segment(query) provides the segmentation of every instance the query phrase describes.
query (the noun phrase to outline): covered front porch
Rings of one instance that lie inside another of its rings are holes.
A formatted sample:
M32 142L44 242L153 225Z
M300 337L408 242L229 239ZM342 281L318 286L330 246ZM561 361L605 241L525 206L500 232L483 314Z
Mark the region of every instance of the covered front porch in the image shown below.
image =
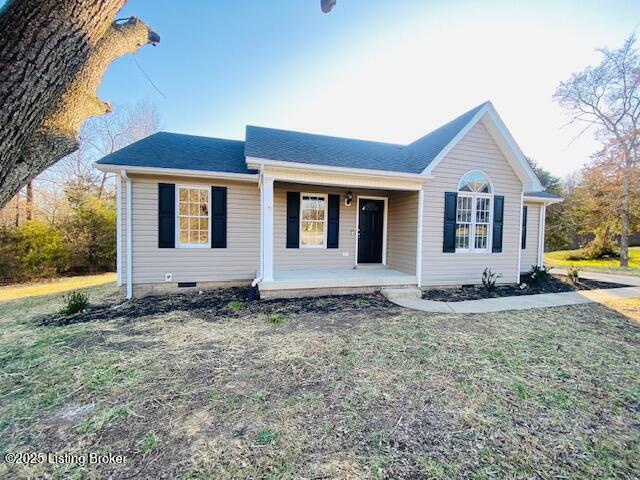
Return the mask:
M381 265L353 267L349 270L340 269L326 270L284 270L274 272L274 281L264 281L260 283L260 291L263 297L278 296L273 293L290 294L297 291L303 293L311 289L319 289L327 293L350 293L354 291L373 291L385 287L395 286L393 287L416 286L417 282L416 276Z
M387 287L420 287L421 271L421 256L423 185L425 178L382 178L375 176L308 174L300 175L295 172L272 169L261 174L262 249L261 274L258 283L262 298L323 294L343 294L375 291Z

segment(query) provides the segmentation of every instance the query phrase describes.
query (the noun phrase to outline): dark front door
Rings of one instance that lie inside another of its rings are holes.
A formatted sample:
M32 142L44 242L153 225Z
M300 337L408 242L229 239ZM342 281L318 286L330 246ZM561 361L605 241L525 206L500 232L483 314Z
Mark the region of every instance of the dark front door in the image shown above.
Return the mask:
M384 208L384 200L374 200L362 199L359 204L359 228L358 251L358 263L382 263L383 236Z

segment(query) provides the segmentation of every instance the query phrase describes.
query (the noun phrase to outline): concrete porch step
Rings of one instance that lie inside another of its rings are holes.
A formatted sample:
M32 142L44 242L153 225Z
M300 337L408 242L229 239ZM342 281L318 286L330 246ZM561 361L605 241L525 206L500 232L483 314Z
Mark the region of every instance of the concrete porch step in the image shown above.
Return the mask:
M381 292L384 297L391 301L396 300L411 300L418 299L422 298L422 292L419 288L415 287L407 287L405 288L385 288L381 289Z

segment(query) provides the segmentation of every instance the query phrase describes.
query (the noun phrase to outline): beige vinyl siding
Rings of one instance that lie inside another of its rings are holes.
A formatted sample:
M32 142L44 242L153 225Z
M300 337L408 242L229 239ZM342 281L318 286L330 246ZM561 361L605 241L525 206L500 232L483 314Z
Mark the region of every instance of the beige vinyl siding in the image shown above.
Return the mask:
M165 283L165 273L172 273L172 283L181 282L209 282L243 280L251 280L255 277L259 268L260 248L260 196L257 184L250 182L219 181L180 177L167 177L130 175L133 185L132 191L133 253L133 284L142 284ZM172 183L177 185L218 186L227 187L227 248L158 248L158 183ZM126 184L123 180L122 204L123 214L123 238L126 239ZM126 240L123 244L123 262L126 266ZM123 268L123 280L126 281L126 268Z
M389 210L388 221L387 265L389 268L411 274L415 274L416 258L417 228L418 200L419 192L398 192L393 194L389 197L388 206Z
M483 269L487 267L503 275L498 282L511 283L517 280L519 266L518 261L522 183L518 178L498 146L482 122L478 122L446 156L433 172L435 178L425 185L424 206L422 278L423 285L480 284ZM460 177L472 170L480 170L489 176L493 184L495 194L504 196L504 223L503 248L501 253L443 253L443 221L445 192L456 192Z
M539 231L540 209L538 205L524 203L527 208L527 224L526 247L521 254L521 273L530 270L531 266L537 264L539 237Z

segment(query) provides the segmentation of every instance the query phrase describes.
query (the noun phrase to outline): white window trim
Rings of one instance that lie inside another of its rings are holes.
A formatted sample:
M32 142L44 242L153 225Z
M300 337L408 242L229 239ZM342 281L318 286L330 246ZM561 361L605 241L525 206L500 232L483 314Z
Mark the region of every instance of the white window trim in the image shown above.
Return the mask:
M185 249L198 249L211 248L211 186L183 184L181 185L176 185L175 206L175 242L176 248ZM184 244L180 242L180 219L179 206L180 190L183 189L198 189L207 191L208 231L208 242L205 244Z
M299 229L299 238L300 240L299 244L300 248L309 249L326 249L328 232L328 194L324 193L317 193L301 192L300 195ZM304 196L322 198L324 199L324 226L323 245L307 245L303 244L302 238L303 206L303 200Z
M471 222L469 222L469 248L456 248L455 253L491 253L492 237L493 231L494 199L495 191L492 180L487 174L480 170L472 170L461 176L459 181L457 194L458 198L463 197L472 198L472 202ZM477 198L485 198L489 199L489 219L487 227L487 247L482 249L475 248L475 239L477 219ZM460 191L462 179L472 173L480 174L486 178L490 187L491 193L473 192ZM458 207L456 201L456 226L458 225L457 218Z

